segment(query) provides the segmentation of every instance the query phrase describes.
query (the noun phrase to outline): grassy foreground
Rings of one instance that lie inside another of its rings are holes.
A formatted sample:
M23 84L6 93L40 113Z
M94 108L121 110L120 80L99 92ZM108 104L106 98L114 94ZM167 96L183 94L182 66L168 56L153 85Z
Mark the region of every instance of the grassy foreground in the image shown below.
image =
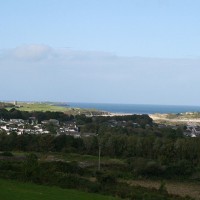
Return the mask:
M0 179L0 199L5 200L57 200L107 200L119 200L119 199L112 197L95 194L77 191L77 190L66 189L62 189L55 187L44 186L28 183L21 183L16 181L6 180Z

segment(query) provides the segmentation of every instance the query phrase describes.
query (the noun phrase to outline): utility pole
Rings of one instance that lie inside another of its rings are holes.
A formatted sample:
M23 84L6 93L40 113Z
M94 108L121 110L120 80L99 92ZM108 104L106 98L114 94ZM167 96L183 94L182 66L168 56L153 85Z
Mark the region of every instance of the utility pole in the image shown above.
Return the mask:
M101 169L101 144L102 144L101 140L99 136L99 134L97 134L98 148L98 171L102 170Z
M99 141L99 146L98 159L99 157L98 162L98 169L100 172L101 165L100 167L101 163L101 148L100 143Z

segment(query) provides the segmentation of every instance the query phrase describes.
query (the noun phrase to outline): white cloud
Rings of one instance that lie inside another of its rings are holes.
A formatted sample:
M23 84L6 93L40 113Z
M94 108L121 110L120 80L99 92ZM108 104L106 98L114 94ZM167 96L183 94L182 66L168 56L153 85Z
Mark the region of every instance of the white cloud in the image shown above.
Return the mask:
M0 51L0 62L6 63L12 67L16 68L24 65L33 67L34 66L51 66L51 68L56 68L56 70L66 68L85 68L98 70L107 69L112 74L113 70L121 72L123 71L128 73L130 71L139 70L145 73L154 73L153 70L157 70L161 72L171 72L190 67L198 67L200 64L200 59L170 59L154 58L132 57L126 57L118 56L114 54L106 52L90 51L80 51L62 48L53 48L47 45L35 44L30 45L25 45L10 49ZM17 64L19 60L21 65L13 64L16 62Z
M25 45L17 47L12 49L2 50L1 57L1 58L6 59L10 59L18 61L35 61L42 60L47 58L52 55L53 50L52 48L46 45L37 45L33 44L35 45Z
M91 51L80 51L62 48L51 48L50 46L37 44L33 44L31 45L25 45L14 48L13 49L1 50L0 55L0 61L3 60L9 60L11 59L15 61L33 61L31 62L40 61L51 61L59 63L68 62L72 63L71 62L79 64L86 62L94 63L98 61L109 61L116 60L117 56L113 54L105 52Z

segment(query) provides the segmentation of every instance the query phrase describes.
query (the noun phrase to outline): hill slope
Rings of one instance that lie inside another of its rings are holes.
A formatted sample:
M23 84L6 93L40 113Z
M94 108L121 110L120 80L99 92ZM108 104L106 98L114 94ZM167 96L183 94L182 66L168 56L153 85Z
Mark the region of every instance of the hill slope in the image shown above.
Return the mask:
M52 187L37 185L29 183L21 183L16 181L4 180L0 179L0 199L5 200L57 200L107 200L119 200L119 199L107 196L77 191L78 190L65 189L61 189L56 187Z

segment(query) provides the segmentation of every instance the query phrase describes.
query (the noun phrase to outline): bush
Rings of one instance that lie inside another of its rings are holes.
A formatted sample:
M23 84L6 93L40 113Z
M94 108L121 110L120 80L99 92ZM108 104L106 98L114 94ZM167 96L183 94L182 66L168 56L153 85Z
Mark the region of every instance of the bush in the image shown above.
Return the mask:
M83 169L80 167L79 167L77 162L67 162L57 161L53 161L51 162L46 162L40 163L40 166L41 168L46 170L50 172L50 173L53 172L53 173L56 172L66 173L77 174L82 175L83 173Z
M110 173L106 172L97 171L96 174L96 178L99 183L103 185L106 184L113 184L117 183L116 177Z
M38 158L37 157L35 154L32 153L26 156L26 160L25 160L23 168L24 170L24 176L25 180L27 180L37 182L40 177L39 172Z
M164 170L164 168L158 163L154 161L151 161L147 162L146 166L143 172L144 175L151 176L161 176L163 174Z
M186 176L190 175L194 172L194 168L190 162L186 160L181 160L177 162L169 165L166 170L168 171L166 171L168 175L168 176L172 177L177 176Z
M0 156L5 156L12 157L14 155L10 152L2 152L1 154L0 152Z
M58 180L58 185L63 188L70 188L81 189L88 190L88 185L90 185L90 181L87 180L76 175L68 174L63 176L61 176Z

